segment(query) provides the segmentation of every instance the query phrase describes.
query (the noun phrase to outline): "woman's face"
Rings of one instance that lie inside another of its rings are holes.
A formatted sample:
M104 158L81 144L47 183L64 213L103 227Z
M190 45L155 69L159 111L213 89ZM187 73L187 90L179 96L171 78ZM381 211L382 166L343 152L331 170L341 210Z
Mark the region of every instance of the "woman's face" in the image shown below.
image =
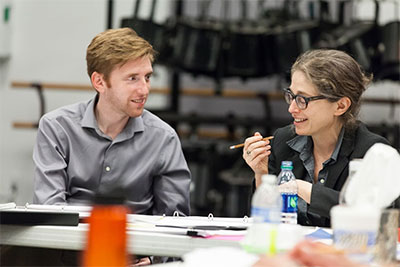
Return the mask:
M308 102L308 106L304 109L300 109L297 105L295 101L290 102L288 111L294 119L293 123L295 127L295 130L298 135L315 136L313 137L321 136L325 136L335 132L335 126L340 124L339 118L335 113L337 110L337 103L328 101L327 99L320 99ZM321 94L318 90L306 76L302 71L295 71L292 76L292 81L290 87L290 89L294 95L301 95L307 97L320 96Z

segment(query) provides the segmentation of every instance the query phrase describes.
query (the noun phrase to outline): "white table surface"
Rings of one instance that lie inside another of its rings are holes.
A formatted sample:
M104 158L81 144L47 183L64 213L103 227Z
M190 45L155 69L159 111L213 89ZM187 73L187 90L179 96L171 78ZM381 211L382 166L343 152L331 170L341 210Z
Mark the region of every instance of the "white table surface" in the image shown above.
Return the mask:
M132 254L162 256L180 257L187 253L199 248L222 247L226 247L241 248L240 240L240 235L244 235L247 231L223 230L218 230L216 235L225 235L225 238L209 238L193 237L186 235L187 231L186 227L203 226L229 226L239 228L248 227L251 223L251 219L245 218L203 217L194 216L184 217L139 215L133 214L128 216L128 226L127 230L128 246L128 252ZM0 244L7 245L49 248L75 250L82 250L85 248L88 229L88 224L81 223L77 226L49 226L45 225L37 226L9 225L0 225ZM315 227L301 227L305 235L311 231L315 231ZM179 226L185 228L171 228L166 226ZM239 235L239 238L231 238L235 235ZM208 234L213 232L207 230Z
M30 226L8 225L0 225L0 244L9 245L49 248L76 250L83 250L85 246L88 227L86 224L80 224L77 226ZM133 254L167 256L179 257L186 253L198 248L204 248L218 246L240 247L239 241L219 240L200 238L195 238L184 235L157 233L127 230L128 240L128 251Z

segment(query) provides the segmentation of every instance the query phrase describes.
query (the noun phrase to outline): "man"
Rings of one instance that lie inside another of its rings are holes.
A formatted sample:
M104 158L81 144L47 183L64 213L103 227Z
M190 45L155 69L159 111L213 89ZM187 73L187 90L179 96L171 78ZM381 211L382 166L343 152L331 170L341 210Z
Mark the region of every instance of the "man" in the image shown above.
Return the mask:
M34 183L34 202L41 204L56 204L87 205L96 191L104 191L108 188L121 187L127 194L127 202L134 212L142 214L172 215L176 210L181 214L189 215L189 196L190 172L186 163L177 134L170 126L144 108L150 89L150 80L153 72L152 65L155 53L151 45L129 28L107 30L97 35L87 48L87 70L93 87L98 94L91 100L60 108L44 115L40 121L33 157L35 166Z

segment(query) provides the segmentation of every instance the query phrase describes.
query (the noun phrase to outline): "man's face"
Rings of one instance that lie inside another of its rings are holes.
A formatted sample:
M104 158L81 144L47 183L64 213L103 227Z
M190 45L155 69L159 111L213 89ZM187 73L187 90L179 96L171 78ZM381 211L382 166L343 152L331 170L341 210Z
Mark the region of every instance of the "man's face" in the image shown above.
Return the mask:
M153 72L152 65L150 59L146 56L141 58L130 60L122 66L116 66L110 74L107 86L108 87L104 92L102 96L107 103L110 109L116 112L116 114L123 116L136 117L141 115L143 111L145 103L149 94L150 86L150 78Z

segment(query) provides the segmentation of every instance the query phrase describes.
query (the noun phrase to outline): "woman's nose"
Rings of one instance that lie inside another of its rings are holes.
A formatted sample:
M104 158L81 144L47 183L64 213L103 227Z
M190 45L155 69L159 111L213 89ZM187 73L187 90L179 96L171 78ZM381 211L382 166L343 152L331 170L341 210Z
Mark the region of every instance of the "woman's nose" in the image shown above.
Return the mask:
M290 103L288 109L289 113L294 113L299 111L299 109L297 105L295 100L293 99Z

